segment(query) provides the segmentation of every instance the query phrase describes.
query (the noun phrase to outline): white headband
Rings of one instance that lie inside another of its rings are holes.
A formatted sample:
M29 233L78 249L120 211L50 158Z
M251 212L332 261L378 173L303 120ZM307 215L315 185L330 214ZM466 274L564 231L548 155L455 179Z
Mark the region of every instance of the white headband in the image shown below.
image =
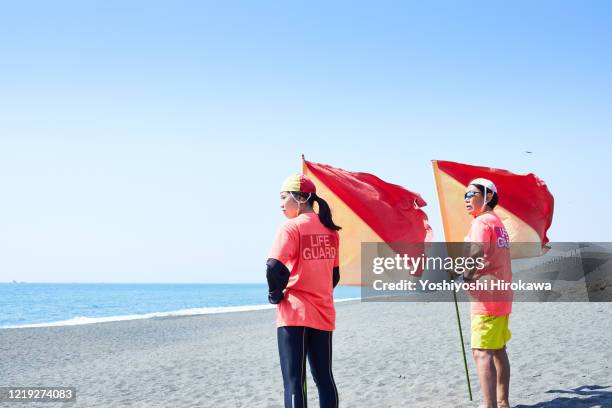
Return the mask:
M497 189L494 183L491 181L487 179L483 178L478 178L473 180L468 184L473 185L471 184L478 185L482 185L486 189L491 191L495 193L497 193Z

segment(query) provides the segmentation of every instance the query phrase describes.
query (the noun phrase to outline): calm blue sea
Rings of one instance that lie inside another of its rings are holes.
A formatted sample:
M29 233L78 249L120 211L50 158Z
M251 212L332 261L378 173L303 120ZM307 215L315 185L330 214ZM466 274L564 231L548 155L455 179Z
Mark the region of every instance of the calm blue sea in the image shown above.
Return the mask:
M263 284L56 284L34 283L0 283L0 328L33 325L41 325L45 326L81 324L108 321L138 319L162 316L218 313L275 307L267 303L267 285ZM360 289L356 287L336 287L335 292L335 300L360 298Z

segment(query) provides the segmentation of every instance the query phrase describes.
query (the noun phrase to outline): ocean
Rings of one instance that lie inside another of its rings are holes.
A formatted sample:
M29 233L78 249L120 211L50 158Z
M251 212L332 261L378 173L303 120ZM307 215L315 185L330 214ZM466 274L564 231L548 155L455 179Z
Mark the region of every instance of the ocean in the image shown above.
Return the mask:
M111 321L142 319L156 317L193 315L263 309L275 307L267 302L267 284L164 284L70 283L0 283L0 328L72 325ZM360 297L360 287L340 287L335 288L334 295L336 300L356 299Z

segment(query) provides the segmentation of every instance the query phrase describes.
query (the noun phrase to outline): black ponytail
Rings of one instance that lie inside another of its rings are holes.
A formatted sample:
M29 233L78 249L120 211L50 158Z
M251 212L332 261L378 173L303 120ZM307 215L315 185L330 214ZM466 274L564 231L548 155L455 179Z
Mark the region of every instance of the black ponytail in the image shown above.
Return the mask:
M326 227L332 230L337 231L341 229L341 227L335 224L333 221L330 208L327 202L322 198L313 193L310 199L308 200L311 207L314 201L318 204L318 214L320 222Z
M322 224L329 229L336 231L340 230L342 228L335 224L332 219L331 210L327 202L322 198L316 195L316 193L290 192L294 195L300 198L302 203L306 200L308 205L313 208L315 201L318 205L318 213L319 219Z

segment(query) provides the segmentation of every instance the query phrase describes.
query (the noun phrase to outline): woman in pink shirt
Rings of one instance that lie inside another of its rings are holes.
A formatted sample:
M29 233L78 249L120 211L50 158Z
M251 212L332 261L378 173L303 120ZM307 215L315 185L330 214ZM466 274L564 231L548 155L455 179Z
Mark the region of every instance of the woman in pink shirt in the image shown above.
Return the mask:
M332 334L335 327L335 310L333 300L333 290L340 278L338 265L339 253L339 227L333 222L327 202L317 195L315 184L304 175L296 174L286 179L281 188L281 210L288 219L279 229L267 262L267 278L269 289L269 301L277 305L277 339L284 386L284 407L299 408L307 406L306 383L306 357L319 392L320 408L334 408L338 406L338 395L332 372ZM313 209L315 202L318 208L318 215Z
M497 291L486 291L471 293L473 299L471 305L471 346L483 396L483 408L509 408L509 396L510 366L505 345L511 336L508 326L509 316L512 309L512 294L511 290ZM465 276L466 281L487 281L489 285L494 281L512 282L511 259L508 234L501 220L493 210L498 202L497 187L489 180L481 178L472 181L468 186L464 196L466 209L473 218L470 230L465 240L471 244L470 253L471 257L485 256L485 267L471 276Z

